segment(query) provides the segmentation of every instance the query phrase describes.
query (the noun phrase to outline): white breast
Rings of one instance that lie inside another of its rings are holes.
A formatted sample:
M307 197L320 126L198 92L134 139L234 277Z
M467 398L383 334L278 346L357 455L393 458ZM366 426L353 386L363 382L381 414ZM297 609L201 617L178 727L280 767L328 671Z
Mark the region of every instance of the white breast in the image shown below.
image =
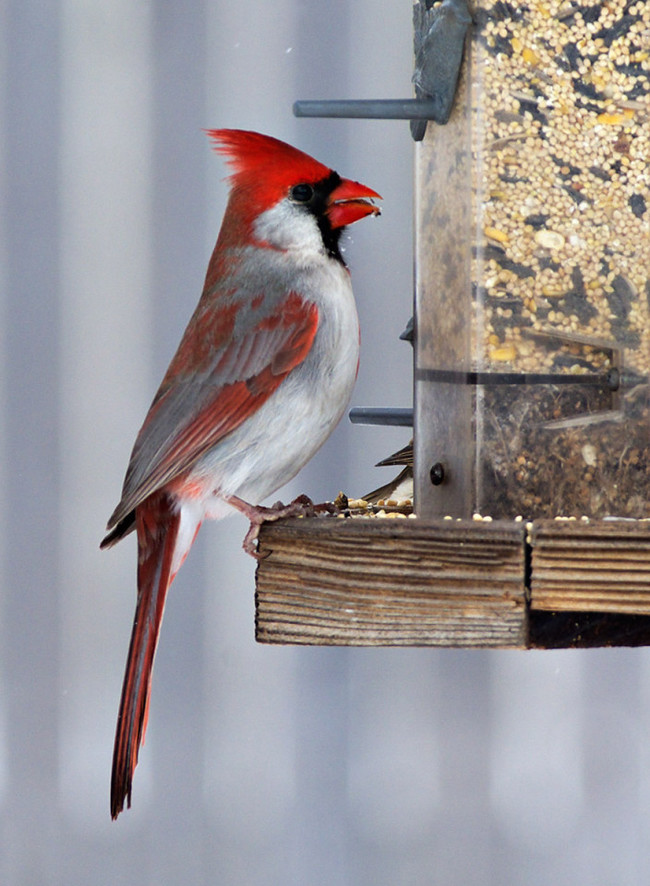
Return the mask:
M200 481L207 495L217 493L218 497L236 495L256 505L293 477L324 443L340 419L349 401L356 377L359 355L359 331L357 314L348 271L340 262L321 254L298 270L288 253L271 251L269 259L279 265L274 271L285 271L293 289L318 306L319 322L312 348L305 361L291 372L259 410L226 438L196 465L191 478ZM227 509L216 500L206 501L206 516L222 516Z

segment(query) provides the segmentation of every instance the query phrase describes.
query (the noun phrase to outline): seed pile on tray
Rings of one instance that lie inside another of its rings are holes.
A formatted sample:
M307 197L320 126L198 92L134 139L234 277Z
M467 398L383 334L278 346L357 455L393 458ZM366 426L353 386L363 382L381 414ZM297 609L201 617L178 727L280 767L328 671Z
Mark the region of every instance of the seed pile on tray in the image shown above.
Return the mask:
M566 373L576 376L576 384L478 388L476 438L480 440L477 507L500 518L522 513L528 518L560 513L641 517L650 514L650 416L647 397L650 362L650 2L569 2L558 0L520 4L481 0L474 4L472 63L473 184L475 223L479 236L473 250L472 273L476 310L473 318L479 367L493 372ZM606 373L613 365L627 374L619 391L579 384L580 374Z
M362 498L350 498L344 492L340 492L333 503L340 512L336 515L341 518L354 517L397 518L414 517L412 499L381 499L376 504Z

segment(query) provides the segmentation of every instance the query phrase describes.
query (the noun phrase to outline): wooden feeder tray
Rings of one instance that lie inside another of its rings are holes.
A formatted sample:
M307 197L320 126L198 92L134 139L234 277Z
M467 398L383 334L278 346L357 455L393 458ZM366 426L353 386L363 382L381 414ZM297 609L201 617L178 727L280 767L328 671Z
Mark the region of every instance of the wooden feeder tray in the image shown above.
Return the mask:
M284 520L262 526L259 551L268 555L259 562L256 575L256 638L259 642L326 645L485 647L500 648L546 648L650 645L650 522L620 520L578 521L541 520L530 523L499 521L339 518L319 517Z

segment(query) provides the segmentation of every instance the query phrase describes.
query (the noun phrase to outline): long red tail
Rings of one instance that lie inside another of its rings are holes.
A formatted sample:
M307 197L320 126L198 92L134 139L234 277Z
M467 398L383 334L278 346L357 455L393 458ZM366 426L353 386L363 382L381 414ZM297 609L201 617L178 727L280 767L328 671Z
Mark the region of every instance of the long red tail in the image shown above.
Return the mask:
M144 741L147 722L153 665L164 608L167 591L174 577L171 571L180 522L180 514L167 493L158 491L136 509L136 522L138 542L138 597L121 696L114 747L111 786L111 816L115 820L126 804L130 807L133 775L138 761L139 750Z

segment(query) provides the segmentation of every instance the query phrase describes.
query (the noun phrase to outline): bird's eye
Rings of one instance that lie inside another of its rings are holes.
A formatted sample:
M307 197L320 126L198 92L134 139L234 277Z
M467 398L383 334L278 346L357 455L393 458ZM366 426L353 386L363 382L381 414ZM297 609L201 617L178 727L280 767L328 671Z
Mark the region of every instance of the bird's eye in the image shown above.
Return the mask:
M306 183L300 183L291 188L290 193L290 198L296 202L303 203L307 202L313 197L314 191L313 187Z

